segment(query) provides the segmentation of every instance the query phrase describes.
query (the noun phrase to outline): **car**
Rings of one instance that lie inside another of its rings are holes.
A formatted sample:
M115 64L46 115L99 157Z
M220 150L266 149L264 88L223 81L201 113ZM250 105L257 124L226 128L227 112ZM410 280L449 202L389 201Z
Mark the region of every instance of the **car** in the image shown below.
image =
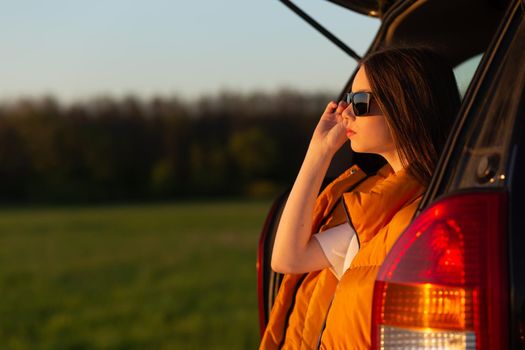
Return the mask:
M331 0L345 10L350 10L380 18L381 25L368 50L372 52L381 46L395 44L424 44L436 50L452 63L462 95L461 107L430 184L412 222L396 242L383 264L376 278L373 300L371 332L373 349L394 348L525 349L524 299L525 295L525 201L525 0L394 0L390 1L356 0ZM260 237L257 261L260 329L262 335L283 276L271 270L270 259L275 233L287 194L276 199L268 215ZM371 155L352 154L349 160L370 171L380 168L381 160ZM289 1L280 0L342 48L344 44ZM327 177L334 177L350 164L348 159L339 154L334 160ZM356 72L354 71L340 93L347 91Z

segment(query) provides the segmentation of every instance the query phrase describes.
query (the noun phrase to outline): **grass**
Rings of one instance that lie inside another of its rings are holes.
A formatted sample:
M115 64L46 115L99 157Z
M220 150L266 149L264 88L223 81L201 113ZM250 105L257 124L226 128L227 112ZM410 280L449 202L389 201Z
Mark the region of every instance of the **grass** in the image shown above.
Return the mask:
M256 349L259 340L257 315L255 259L258 236L269 206L268 202L198 202L193 203L72 208L3 209L0 213L0 349Z

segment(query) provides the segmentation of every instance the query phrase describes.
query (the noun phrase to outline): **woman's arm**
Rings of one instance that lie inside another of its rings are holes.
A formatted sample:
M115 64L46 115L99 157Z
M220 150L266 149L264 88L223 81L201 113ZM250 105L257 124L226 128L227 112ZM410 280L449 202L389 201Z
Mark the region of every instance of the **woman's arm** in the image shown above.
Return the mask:
M330 264L317 240L311 237L312 214L317 196L329 165L334 154L344 143L347 139L345 129L341 122L341 113L348 105L343 102L338 103L330 102L327 106L313 134L307 153L283 211L277 232L273 249L271 266L273 270L282 273L303 273L318 270L330 266Z

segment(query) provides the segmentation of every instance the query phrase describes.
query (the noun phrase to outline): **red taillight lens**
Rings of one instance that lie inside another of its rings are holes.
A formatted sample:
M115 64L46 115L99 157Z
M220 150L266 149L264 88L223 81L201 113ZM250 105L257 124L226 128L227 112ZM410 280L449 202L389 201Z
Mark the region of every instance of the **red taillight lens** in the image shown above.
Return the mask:
M442 199L419 215L395 244L386 259L377 276L374 293L372 324L372 336L373 348L482 349L506 349L508 335L508 268L506 248L507 197L505 193L492 193L461 194Z

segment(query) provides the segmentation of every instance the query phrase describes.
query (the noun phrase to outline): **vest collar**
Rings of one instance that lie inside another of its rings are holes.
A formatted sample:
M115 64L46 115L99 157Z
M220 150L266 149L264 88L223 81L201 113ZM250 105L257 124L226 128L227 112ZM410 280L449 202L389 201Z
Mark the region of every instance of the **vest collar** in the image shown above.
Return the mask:
M375 236L380 229L389 223L392 218L399 210L413 201L423 194L425 187L418 182L405 168L395 173L388 163L380 169L380 170L351 192L344 193L343 197L353 225L356 231L361 244L365 243Z
M324 219L330 216L330 214L336 205L340 202L342 194L347 191L368 176L357 165L353 165L327 186L318 197L314 209L312 227L312 234L318 232L320 225Z

